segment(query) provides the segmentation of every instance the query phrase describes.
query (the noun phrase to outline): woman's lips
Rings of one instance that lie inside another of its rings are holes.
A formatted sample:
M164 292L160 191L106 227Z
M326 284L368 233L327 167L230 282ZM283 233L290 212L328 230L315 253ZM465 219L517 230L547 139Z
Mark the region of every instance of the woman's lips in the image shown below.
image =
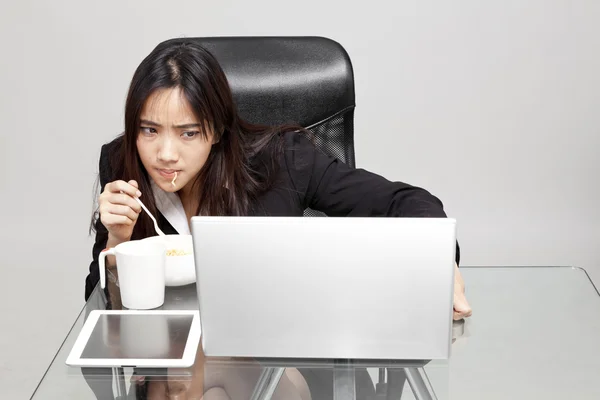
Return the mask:
M167 169L157 169L157 170L161 176L167 179L172 180L175 176L175 174L179 172L179 170Z

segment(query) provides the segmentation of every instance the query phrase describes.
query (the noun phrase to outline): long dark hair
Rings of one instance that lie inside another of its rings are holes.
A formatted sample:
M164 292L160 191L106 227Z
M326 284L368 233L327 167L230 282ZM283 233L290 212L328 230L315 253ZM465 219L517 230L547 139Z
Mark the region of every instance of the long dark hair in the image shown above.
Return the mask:
M200 200L196 215L226 215L239 216L248 214L253 200L270 187L275 179L282 147L281 133L292 131L308 132L296 125L272 127L251 124L241 119L236 108L226 76L215 57L203 47L190 41L161 43L144 59L135 72L127 96L125 114L125 126L121 148L110 156L110 163L114 178L127 181L132 179L138 182L140 191L145 194L143 201L151 212L157 212L150 184L150 179L137 153L136 140L139 133L141 111L145 102L155 90L167 88L180 88L199 120L204 122L214 129L215 141L208 158L193 184ZM132 235L133 240L154 235L153 222L144 214L140 214Z

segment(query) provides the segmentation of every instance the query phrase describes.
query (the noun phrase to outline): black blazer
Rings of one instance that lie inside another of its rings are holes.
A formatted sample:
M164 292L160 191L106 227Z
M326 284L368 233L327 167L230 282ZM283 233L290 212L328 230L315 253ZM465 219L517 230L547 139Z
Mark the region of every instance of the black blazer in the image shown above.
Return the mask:
M251 206L251 215L274 216L302 216L305 209L309 207L331 216L392 217L446 217L441 201L424 189L400 182L392 182L380 176L361 169L353 169L340 161L321 152L309 139L298 133L285 133L284 138L284 151L280 160L280 168L275 184ZM93 260L90 265L89 274L86 278L85 295L86 301L99 280L98 265L98 255L105 248L108 237L107 231L98 218L96 222L96 238L93 250ZM125 178L113 176L109 163L109 154L117 150L123 139L118 138L102 147L99 166L101 187L114 180ZM160 229L167 234L178 233L159 212L157 216ZM460 251L457 243L456 259L457 265L460 259Z

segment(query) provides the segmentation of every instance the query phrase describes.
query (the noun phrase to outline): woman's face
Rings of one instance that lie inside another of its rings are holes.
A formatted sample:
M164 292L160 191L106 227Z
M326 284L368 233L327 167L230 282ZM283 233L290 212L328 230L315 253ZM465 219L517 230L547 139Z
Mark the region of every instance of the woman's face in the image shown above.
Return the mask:
M175 192L184 188L189 189L197 175L204 165L210 153L213 143L214 134L210 127L201 125L205 121L199 121L180 88L158 89L150 95L142 108L139 131L136 143L139 156L150 177L160 188L168 192ZM204 130L207 134L206 137L200 133Z

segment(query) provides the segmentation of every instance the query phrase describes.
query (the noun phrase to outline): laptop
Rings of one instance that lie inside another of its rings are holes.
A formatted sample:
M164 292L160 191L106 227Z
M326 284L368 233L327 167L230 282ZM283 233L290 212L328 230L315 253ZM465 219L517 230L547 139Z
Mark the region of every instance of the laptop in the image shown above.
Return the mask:
M264 217L199 217L191 219L203 348L206 356L227 357L333 359L386 359L419 360L446 359L450 356L452 322L456 221L448 218Z

